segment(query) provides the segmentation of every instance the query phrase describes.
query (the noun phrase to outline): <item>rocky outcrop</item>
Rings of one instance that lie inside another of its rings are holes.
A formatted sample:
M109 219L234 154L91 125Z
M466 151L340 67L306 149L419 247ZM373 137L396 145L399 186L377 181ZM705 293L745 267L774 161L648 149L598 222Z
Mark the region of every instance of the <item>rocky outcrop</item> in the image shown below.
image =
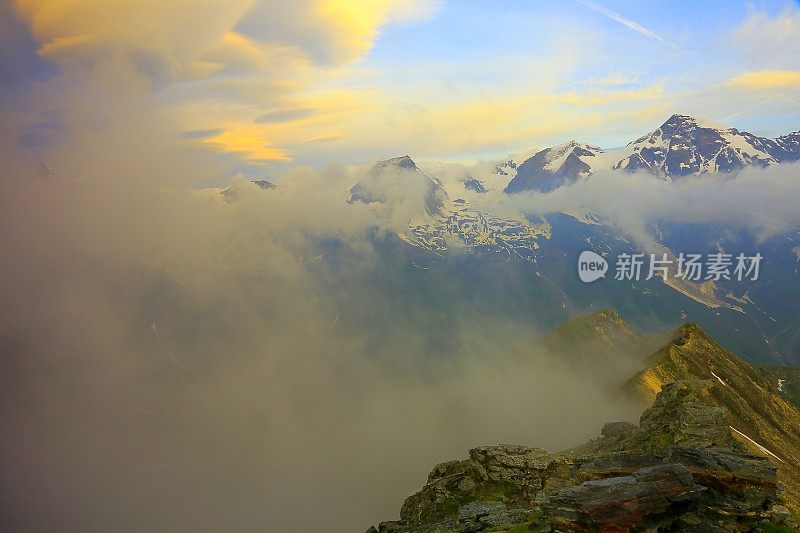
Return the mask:
M793 518L781 501L776 468L763 456L751 454L732 434L725 418L726 408L713 402L712 389L722 385L706 380L689 380L666 385L652 406L643 413L638 426L625 422L606 423L597 439L564 453L552 453L537 448L503 445L471 449L468 459L440 464L433 469L423 489L405 500L398 521L384 522L367 530L374 533L517 531L755 531L769 525L794 525Z
M680 464L667 464L642 468L629 475L605 478L587 482L561 490L548 499L545 508L551 525L554 529L569 531L600 529L604 531L626 531L643 525L648 520L656 526L659 517L685 514L701 496L706 488L696 484L692 475L686 467Z

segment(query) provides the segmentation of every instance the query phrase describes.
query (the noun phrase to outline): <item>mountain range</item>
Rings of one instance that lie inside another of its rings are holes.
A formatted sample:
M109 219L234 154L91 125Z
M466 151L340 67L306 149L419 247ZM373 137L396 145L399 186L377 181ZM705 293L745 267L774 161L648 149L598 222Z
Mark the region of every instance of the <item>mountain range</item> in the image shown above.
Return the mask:
M408 155L377 162L352 184L344 197L331 200L365 204L381 215L400 212L408 226L395 232L394 241L376 243L388 256L405 256L409 271L417 270L429 280L436 275L443 279L465 278L473 285L476 273L503 270L505 278L516 280L514 288L497 278L483 279L485 297L504 313L520 314L512 295L528 294L525 313L552 326L573 316L607 307L636 311L636 327L652 330L691 320L697 322L728 347L733 347L748 360L761 363L800 363L800 267L800 228L793 228L766 239L752 231L732 229L721 225L655 219L644 229L650 242L647 250L612 222L591 212L556 212L541 216L525 216L519 207L539 200L522 192L544 194L602 172L628 173L644 180L687 180L687 186L712 174L735 175L741 168L793 164L800 156L800 131L771 140L683 115L673 115L657 129L616 150L604 150L592 145L573 142L504 159L480 174L452 176L435 165L419 165ZM608 278L587 286L577 279L577 257L588 249L612 260L621 254L660 252L675 257L680 253L760 253L765 257L760 282L739 282L725 279L690 282L668 277L620 282ZM231 200L237 192L228 188L219 196ZM270 195L272 187L251 188ZM507 200L517 207L497 209ZM446 291L446 285L430 289L431 299L438 289ZM472 252L470 257L462 256L463 249Z
M502 215L484 207L481 199L494 190L494 199L512 198L521 192L547 193L579 180L589 179L599 171L635 173L643 179L686 180L716 173L734 174L747 166L762 167L796 162L800 156L800 131L771 140L683 115L674 115L658 128L621 149L605 151L597 147L573 142L539 151L518 163L512 158L497 164L491 177L466 176L457 181L423 170L408 156L382 161L350 189L350 202L363 202L380 209L392 208L392 200L381 191L412 190L419 196L402 199L405 210L416 201L418 208L409 215L408 231L397 233L400 241L431 254L416 261L425 268L458 248L467 249L486 257L521 263L532 275L527 282L563 308L564 318L599 307L638 307L644 316L659 315L669 324L692 318L749 358L761 362L800 362L800 304L788 295L800 296L797 280L800 257L800 227L765 240L754 233L708 224L655 221L646 230L655 248L643 249L611 223L592 213L555 213L539 218L503 210ZM760 283L740 283L724 280L690 282L669 277L618 285L603 292L576 282L575 262L582 250L591 250L610 258L626 253L663 252L677 258L678 252L705 253L759 251L765 258L770 277Z
M515 175L504 189L507 194L529 191L548 192L603 170L620 170L628 172L646 172L666 180L678 180L686 177L718 172L728 173L737 171L751 165L761 167L800 160L800 132L771 139L704 121L689 116L675 114L654 131L633 141L623 148L605 151L598 147L571 141L565 144L541 150L517 166Z

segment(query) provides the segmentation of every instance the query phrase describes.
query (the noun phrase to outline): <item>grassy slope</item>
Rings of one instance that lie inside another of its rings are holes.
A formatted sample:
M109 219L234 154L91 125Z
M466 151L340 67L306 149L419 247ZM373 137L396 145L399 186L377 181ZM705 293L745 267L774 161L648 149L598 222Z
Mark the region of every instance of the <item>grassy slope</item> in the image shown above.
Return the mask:
M733 429L732 434L755 453L765 455L778 467L779 479L786 487L784 498L794 513L800 515L800 410L774 391L770 384L756 368L724 349L694 324L687 324L676 330L674 339L647 359L646 368L635 375L626 384L626 388L644 402L651 403L663 384L683 379L697 378L713 380L721 385L713 388L711 393L717 402L727 408L727 421ZM770 451L774 456L755 445L752 441Z

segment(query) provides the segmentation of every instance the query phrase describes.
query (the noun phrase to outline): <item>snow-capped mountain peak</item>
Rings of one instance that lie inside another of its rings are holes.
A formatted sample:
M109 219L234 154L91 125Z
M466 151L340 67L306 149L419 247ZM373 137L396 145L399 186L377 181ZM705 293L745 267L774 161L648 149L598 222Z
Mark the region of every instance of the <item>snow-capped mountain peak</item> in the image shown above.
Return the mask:
M441 181L421 170L409 156L405 155L377 162L357 183L350 188L348 202L361 202L369 204L379 204L385 207L390 207L394 204L419 205L419 212L430 215L439 213L448 197Z
M687 176L718 172L732 172L751 165L765 166L781 162L787 158L787 151L775 140L760 137L706 120L698 119L691 116L675 114L654 131L630 143L624 151L625 156L615 164L614 168L631 172L646 171L665 179L674 179Z
M582 144L573 140L566 143L539 151L520 165L515 176L504 190L508 194L525 191L548 192L594 173L601 158L597 158L604 152L598 147L586 144Z
M516 174L504 191L509 194L525 191L549 192L557 188L577 181L601 170L619 170L629 172L647 172L667 181L705 174L735 172L749 166L761 167L800 160L800 131L773 139L762 137L708 120L675 113L655 130L629 143L626 147L605 152L597 147L572 141L540 151L517 167Z
M378 174L388 170L403 170L411 172L421 171L413 160L409 155L405 155L377 162L372 168L371 173L374 174Z

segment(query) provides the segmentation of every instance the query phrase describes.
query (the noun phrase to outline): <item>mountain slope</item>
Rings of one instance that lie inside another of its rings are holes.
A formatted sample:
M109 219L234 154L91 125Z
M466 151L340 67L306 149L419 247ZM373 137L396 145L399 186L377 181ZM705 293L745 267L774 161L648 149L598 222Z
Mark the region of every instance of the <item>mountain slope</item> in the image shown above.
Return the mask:
M463 198L452 198L445 190L441 182L421 170L408 155L376 163L367 175L350 189L349 201L366 203L380 208L391 209L396 206L403 209L408 218L408 230L398 236L409 244L437 254L447 251L455 244L478 251L529 260L533 257L533 251L539 248L539 240L549 238L549 226L545 223L533 224L524 217L494 216L476 208Z
M644 412L638 426L624 421L604 424L600 437L565 453L550 453L543 449L509 445L483 446L470 450L468 458L435 465L422 489L404 500L399 519L370 527L366 533L383 533L568 531L579 532L614 531L757 531L761 528L795 526L796 520L782 503L775 467L764 457L749 453L746 447L732 437L724 416L727 409L715 403L710 391L720 386L708 380L689 380L665 386L653 406Z
M687 324L677 330L674 339L647 359L647 366L628 381L625 388L645 402L652 401L665 384L688 379L709 379L719 385L710 390L710 395L717 404L726 408L725 419L733 435L749 447L753 452L768 457L778 468L779 480L787 486L786 500L795 511L800 511L800 411L772 389L756 368L724 349L695 324Z
M416 164L409 156L405 155L376 163L364 178L350 188L348 201L352 202L375 203L389 206L394 203L402 202L411 195L413 202L420 202L419 212L431 215L440 214L448 196L441 182L419 169Z
M691 322L672 332L670 341L647 358L640 354L641 370L627 381L625 389L650 407L643 412L638 426L626 421L604 424L599 438L562 453L511 445L484 446L470 450L468 459L445 462L433 468L423 489L405 499L398 521L385 522L370 528L367 533L514 531L765 531L797 526L796 516L800 513L800 411L768 388L756 369L723 348ZM614 311L608 310L575 319L554 330L547 338L562 350L586 348L592 343L603 354L613 353L613 347L644 336L629 327Z
M597 159L602 156L603 152L600 148L590 145L580 144L575 141L542 150L523 162L516 170L516 174L503 191L510 194L526 191L549 192L557 188L574 182L581 178L589 176L598 165Z
M577 371L591 376L594 381L613 388L633 373L639 370L645 357L664 344L666 340L664 334L645 335L635 330L613 309L609 309L576 317L557 327L543 339L542 346L550 356L566 362Z
M629 171L645 170L661 178L674 179L687 176L718 172L732 172L748 166L763 166L796 160L798 152L790 137L775 139L762 138L749 133L699 120L689 116L676 114L671 117L655 131L636 140L625 148L626 156L614 164L614 168Z

